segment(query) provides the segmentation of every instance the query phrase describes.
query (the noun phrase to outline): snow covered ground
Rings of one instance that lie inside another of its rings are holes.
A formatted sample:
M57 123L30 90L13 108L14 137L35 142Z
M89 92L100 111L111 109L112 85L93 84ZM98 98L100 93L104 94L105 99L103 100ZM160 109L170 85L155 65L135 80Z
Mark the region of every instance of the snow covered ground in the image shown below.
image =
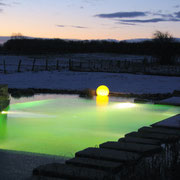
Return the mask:
M9 88L44 88L49 89L72 90L82 90L88 88L96 89L98 86L103 84L108 86L111 91L115 92L136 93L140 94L145 93L171 93L175 90L180 90L180 77L155 76L147 75L141 75L113 73L83 72L59 71L61 72L55 71L40 71L38 72L28 72L8 74L0 74L0 84L8 84Z
M69 71L69 59L78 60L125 60L123 59L135 61L143 60L145 56L127 55L107 54L99 53L95 53L91 54L68 54L56 56L36 56L36 66L35 71L40 69L45 70L46 63L46 59L48 59L48 65L56 66L57 60L59 61L60 71L45 71L31 72L34 56L7 56L0 55L0 84L8 84L10 88L45 88L49 89L72 90L82 90L88 88L96 89L99 85L103 84L107 85L110 89L110 91L119 92L132 93L136 93L140 94L145 93L165 93L172 92L175 90L180 90L180 77L154 76L146 75L122 74L118 73L76 72ZM21 69L20 68L21 73L17 73L18 63L20 59L22 60ZM3 74L3 70L4 66L3 63L4 59L6 63L6 69L9 74Z

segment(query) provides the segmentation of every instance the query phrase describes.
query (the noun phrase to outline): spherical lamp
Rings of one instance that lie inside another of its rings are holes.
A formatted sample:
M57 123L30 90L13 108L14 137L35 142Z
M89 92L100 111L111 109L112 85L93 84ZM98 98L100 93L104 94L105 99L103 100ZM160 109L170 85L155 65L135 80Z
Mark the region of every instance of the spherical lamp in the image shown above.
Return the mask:
M109 90L107 86L103 85L102 85L98 87L96 91L97 96L108 96L109 94Z

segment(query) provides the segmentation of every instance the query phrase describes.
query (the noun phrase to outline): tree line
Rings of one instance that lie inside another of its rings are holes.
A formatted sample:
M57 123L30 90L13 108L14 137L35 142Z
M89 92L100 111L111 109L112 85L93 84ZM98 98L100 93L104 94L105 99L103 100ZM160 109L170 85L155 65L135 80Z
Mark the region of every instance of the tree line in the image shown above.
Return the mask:
M180 56L180 43L175 41L172 36L167 33L164 33L157 31L154 35L153 39L151 41L147 41L136 43L130 43L123 41L119 42L115 42L102 40L93 40L75 41L71 40L53 39L28 39L24 37L13 38L9 40L0 47L0 53L24 55L26 54L31 55L48 54L81 53L111 53L126 54L147 55L156 56L160 64L174 64L175 62L176 56Z

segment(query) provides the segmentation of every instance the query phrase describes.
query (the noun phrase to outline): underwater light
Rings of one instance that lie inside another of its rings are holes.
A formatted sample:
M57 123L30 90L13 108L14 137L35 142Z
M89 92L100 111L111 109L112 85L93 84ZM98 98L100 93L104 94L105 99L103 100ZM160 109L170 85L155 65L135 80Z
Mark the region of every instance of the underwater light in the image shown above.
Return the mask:
M114 105L115 108L121 108L119 109L127 108L131 108L137 106L133 103L127 103L129 102L125 103L119 103Z
M109 94L109 90L107 86L103 85L102 85L98 87L96 91L97 96L108 96Z
M7 114L11 117L22 117L20 118L24 117L31 118L37 117L35 118L53 118L57 116L54 115L50 115L42 113L35 113L31 112L19 111L2 111L1 114Z
M1 114L8 114L8 112L6 111L2 111Z

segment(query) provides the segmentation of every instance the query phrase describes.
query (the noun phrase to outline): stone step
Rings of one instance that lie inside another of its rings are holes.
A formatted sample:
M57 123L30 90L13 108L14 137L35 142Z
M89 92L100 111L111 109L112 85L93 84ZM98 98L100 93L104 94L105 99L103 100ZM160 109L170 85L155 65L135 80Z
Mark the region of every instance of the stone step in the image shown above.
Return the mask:
M120 171L121 167L122 169L123 163L119 162L108 161L95 159L87 158L76 157L66 161L66 164L74 165L82 167L95 168L97 169L106 171L111 172L116 172Z
M161 145L160 140L149 139L145 138L137 137L124 137L126 138L121 138L117 141L121 142L132 143L143 144L156 145L160 145L160 143Z
M171 135L175 135L179 137L180 137L180 130L172 129L163 128L159 127L143 127L141 128L137 131L142 132L157 133L167 134Z
M118 142L108 141L110 142L106 142L102 144L100 144L100 148L104 148L118 150L123 150L129 152L133 152L140 153L142 155L146 156L151 155L155 153L159 153L162 149L160 146L152 145L137 144L133 143L128 143Z
M41 177L46 177L61 178L77 180L94 180L111 179L113 175L109 173L99 170L87 168L82 167L78 167L70 165L63 164L57 163L53 163L51 164L41 165L33 170L33 175L35 175Z
M178 114L176 115L171 117L156 123L151 125L151 126L156 127L161 127L172 128L180 130L180 114Z
M85 149L76 153L75 156L78 157L82 157L95 159L111 161L120 162L133 163L140 159L142 157L137 153L122 151L115 150L100 148L88 148L86 149Z
M157 133L137 132L133 132L126 134L125 137L138 137L151 139L160 140L162 144L163 143L167 143L169 142L169 143L178 141L178 136L165 134Z
M60 178L52 177L38 176L32 176L28 178L25 179L28 180L66 180L68 179Z

